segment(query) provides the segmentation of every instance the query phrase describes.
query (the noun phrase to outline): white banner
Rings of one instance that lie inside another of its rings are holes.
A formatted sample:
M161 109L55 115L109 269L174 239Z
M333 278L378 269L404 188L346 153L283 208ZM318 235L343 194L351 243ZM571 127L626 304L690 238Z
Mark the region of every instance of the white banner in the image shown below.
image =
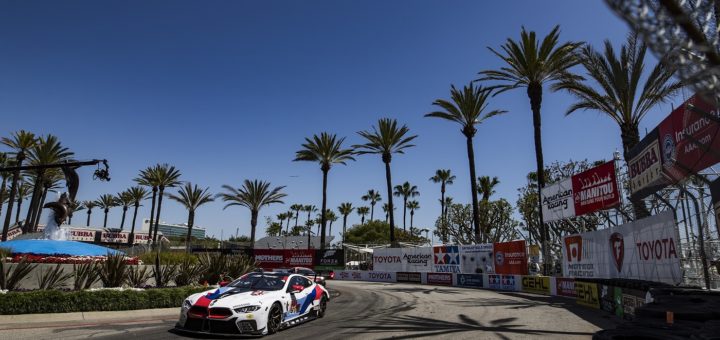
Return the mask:
M374 250L373 257L373 270L392 272L428 272L432 271L433 261L432 249L428 247L422 247L418 248L386 248Z
M543 217L545 222L574 217L575 215L575 210L573 194L572 179L570 178L566 178L552 185L544 187L541 191Z
M493 243L488 244L468 245L461 245L459 248L461 273L481 274L489 274L494 273L493 249Z
M570 277L622 278L644 280L676 284L682 282L682 273L680 263L680 242L672 212L666 211L657 215L629 223L613 228L564 237L563 256L563 275Z
M77 241L94 242L95 238L96 230L90 229L81 229L73 228L69 230L70 234L70 240Z

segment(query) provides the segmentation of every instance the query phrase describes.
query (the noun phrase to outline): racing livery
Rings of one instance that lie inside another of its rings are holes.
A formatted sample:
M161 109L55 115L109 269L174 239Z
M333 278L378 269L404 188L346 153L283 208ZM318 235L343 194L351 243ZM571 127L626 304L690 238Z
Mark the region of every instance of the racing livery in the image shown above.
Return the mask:
M327 290L306 277L298 274L253 272L247 274L223 287L192 295L184 301L176 329L186 332L225 335L261 335L272 334L284 328L324 316L329 295Z

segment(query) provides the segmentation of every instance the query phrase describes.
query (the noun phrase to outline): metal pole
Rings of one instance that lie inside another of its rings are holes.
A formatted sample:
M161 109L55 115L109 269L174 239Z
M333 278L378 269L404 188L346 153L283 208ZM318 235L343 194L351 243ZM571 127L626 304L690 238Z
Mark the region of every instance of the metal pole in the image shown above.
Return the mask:
M705 281L706 289L710 290L710 277L706 255L705 250L704 241L704 234L700 212L700 211L697 199L690 191L686 190L683 186L678 186L682 191L693 200L694 205L696 214L698 229L699 242L700 246L700 256L703 269L704 281Z

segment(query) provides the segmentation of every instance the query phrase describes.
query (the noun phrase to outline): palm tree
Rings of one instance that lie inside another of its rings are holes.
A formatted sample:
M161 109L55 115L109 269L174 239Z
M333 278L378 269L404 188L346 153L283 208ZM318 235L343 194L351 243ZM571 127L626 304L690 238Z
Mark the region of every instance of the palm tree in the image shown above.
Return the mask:
M371 189L364 195L360 198L364 201L369 201L371 206L370 211L370 220L371 222L374 218L374 207L376 203L382 200L380 193L373 189Z
M65 178L59 169L55 168L53 169L46 169L32 170L29 173L34 180L33 194L30 203L25 226L25 232L34 232L37 227L44 202L48 190L55 187L60 180ZM42 165L55 164L69 160L74 154L67 148L62 146L58 138L52 134L39 138L37 143L33 147L29 149L28 158L30 165Z
M496 177L482 176L478 178L479 187L477 192L482 195L482 201L488 202L490 197L495 193L494 187L499 184L499 179Z
M128 240L128 245L134 245L135 236L134 232L136 223L136 219L138 210L141 205L140 202L149 198L150 194L146 188L139 186L135 186L128 189L127 194L132 198L132 202L134 206L134 210L133 214L131 230Z
M645 80L641 92L639 87L645 66L644 62L647 46L639 41L635 33L628 36L617 56L610 41L606 39L603 54L588 45L584 46L579 53L579 58L588 78L598 85L593 87L592 82L580 77L571 77L554 85L552 90L566 90L576 97L577 101L566 112L566 116L578 110L590 110L602 112L617 123L620 129L625 161L629 162L628 153L640 141L639 124L651 108L668 100L682 87L682 83L672 80L674 72L661 62L657 63ZM636 219L649 216L649 212L642 201L632 199Z
M87 219L86 226L90 226L90 220L93 208L98 207L98 203L97 205L96 201L83 201L82 204L87 210Z
M158 172L157 170L158 197L157 210L155 220L155 227L153 243L157 243L157 236L164 192L165 188L175 187L181 183L179 179L182 173L173 166L165 163L157 166Z
M128 190L121 192L116 195L116 201L117 205L122 207L123 212L122 215L120 228L121 230L124 228L124 224L126 216L126 213L129 207L134 201L132 196L130 195L129 190Z
M290 206L290 209L295 212L295 222L294 227L296 227L298 226L298 222L299 212L304 209L304 206L301 204L294 204Z
M389 202L390 218L390 240L392 245L395 245L394 216L393 210L392 187L392 183L390 165L393 153L403 154L405 149L415 146L411 143L418 135L406 136L409 132L409 128L404 125L399 128L395 119L383 118L378 121L377 127L373 127L371 131L361 131L357 133L366 139L366 143L354 146L357 150L357 154L380 154L385 165L387 193Z
M152 194L151 209L149 223L149 236L153 239L153 234L154 218L157 195L159 183L159 165L154 165L156 166L148 167L140 171L139 176L133 180L141 186L143 186L151 188Z
M303 207L303 211L306 212L307 212L307 217L306 222L310 220L311 216L311 213L316 212L318 211L317 207L313 205L304 205Z
M286 228L286 235L287 235L289 231L289 227L290 223L293 218L295 214L294 211L291 210L286 212L287 223Z
M328 232L328 234L331 238L332 234L332 225L338 218L334 212L330 209L327 209L326 212L325 218L328 222L329 220Z
M419 192L416 185L412 185L407 181L400 185L395 186L395 190L394 195L397 197L403 197L403 230L406 231L406 218L407 206L408 198L419 196Z
M244 206L251 210L251 248L254 248L255 235L259 210L264 206L276 203L283 204L282 198L286 197L286 194L281 192L286 186L281 186L270 189L270 182L255 180L253 181L245 180L242 187L237 189L227 185L222 186L228 192L218 194L217 197L222 198L222 201L229 202L223 209L232 206Z
M295 161L307 161L318 162L323 175L323 194L321 210L321 237L321 249L325 248L326 228L327 194L327 181L328 173L333 164L340 164L345 165L347 161L356 160L352 157L353 149L343 149L342 144L346 138L338 139L336 135L324 132L319 135L314 135L312 139L306 138L301 150L297 151Z
M33 233L37 229L46 199L48 191L56 192L61 187L59 183L64 177L59 169L46 169L39 181L42 183L41 186L42 187L40 195L40 199L36 205L34 216L35 221L31 224Z
M567 70L580 63L575 52L582 43L570 42L559 44L559 25L554 28L541 42L537 39L535 31L527 32L523 26L519 43L510 39L502 47L504 55L489 47L490 51L504 61L508 65L497 70L486 70L479 73L482 77L478 80L488 80L499 81L503 84L495 86L499 90L496 94L526 86L533 117L534 139L538 180L539 225L543 228L540 235L544 258L550 258L549 249L547 242L548 236L546 227L543 220L541 190L544 186L545 180L541 133L541 117L540 113L542 98L543 84L569 79L573 77ZM546 267L545 273L550 269Z
M419 203L418 201L414 200L407 202L407 207L410 211L411 221L410 227L411 233L412 235L413 227L413 221L414 211L420 208Z
M214 201L213 195L209 193L209 188L202 189L196 185L193 185L189 182L187 182L179 189L177 194L169 194L167 195L170 199L178 202L188 210L188 230L186 238L186 251L189 253L190 249L191 233L195 218L195 212L200 206Z
M278 235L280 235L282 231L282 225L287 217L287 213L279 213L281 214L277 214L276 217L278 221L280 224L280 232L278 232ZM286 231L286 235L287 233L289 231ZM289 223L288 226L289 228Z
M22 166L23 161L26 157L26 152L37 144L37 139L34 134L21 129L20 131L14 132L10 138L4 136L0 142L3 144L16 151L14 164L18 167ZM18 182L20 179L20 171L18 168L13 174L13 179L8 199L7 210L8 212L12 211L13 205L18 187ZM11 214L6 212L5 220L3 225L1 241L7 241L7 235L11 219Z
M474 230L476 242L480 239L480 224L478 208L476 175L473 142L473 138L478 130L475 126L492 117L507 112L502 110L494 110L484 113L487 108L487 99L492 92L481 86L475 87L471 82L460 91L451 85L451 92L452 102L440 99L433 102L433 105L440 107L443 111L437 111L426 114L425 117L435 117L459 123L462 127L462 132L466 139L467 152L470 174L471 193L473 209L473 214Z
M438 169L433 177L429 179L435 183L441 183L441 196L440 200L441 206L441 224L443 228L445 228L446 218L445 201L445 197L446 185L452 185L456 177L451 174L451 169ZM445 233L441 233L441 236L443 243L447 243L447 236Z
M370 209L368 207L364 206L360 207L358 207L356 212L357 212L358 215L361 216L361 225L364 225L365 217L369 212Z
M385 215L385 222L388 223L389 219L389 207L388 203L384 203L382 206L382 209Z
M265 232L267 236L275 237L280 235L282 231L282 223L278 221L272 221L268 219L268 222L270 222L267 227Z
M0 177L2 177L2 183L0 186L0 216L2 211L2 207L4 203L7 199L6 194L7 183L7 179L10 177L11 173L7 172L1 172ZM8 159L6 153L0 152L0 167L4 168L11 164ZM8 210L7 214L11 214L13 212Z
M81 201L74 200L72 201L71 201L68 207L69 209L68 220L67 224L72 226L72 218L75 212L77 212L85 209Z
M22 203L30 194L31 184L24 180L18 185L17 190L17 205L15 217L16 221L14 223L19 225L19 220Z
M107 228L107 219L110 208L117 206L118 204L117 200L115 196L110 194L102 194L96 202L97 206L104 210L104 221L103 228Z
M346 203L341 203L339 207L338 208L339 213L344 216L343 217L343 244L345 241L345 235L346 231L347 219L348 215L351 214L354 209L354 208L350 202L344 202Z

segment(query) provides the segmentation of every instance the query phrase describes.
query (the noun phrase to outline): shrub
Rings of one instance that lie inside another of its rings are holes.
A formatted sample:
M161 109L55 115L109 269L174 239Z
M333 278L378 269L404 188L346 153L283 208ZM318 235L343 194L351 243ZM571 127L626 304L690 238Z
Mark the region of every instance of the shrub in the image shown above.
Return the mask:
M39 272L37 279L39 289L42 290L58 289L64 286L69 279L73 276L73 273L65 273L60 264L56 264L54 268L49 267L44 269Z
M92 285L100 279L98 274L97 276L98 266L94 263L83 263L81 264L73 264L74 280L73 288L77 291L85 289L89 289Z
M161 266L161 262L159 253L156 253L155 264L153 268L153 275L155 279L156 287L166 287L170 282L174 280L176 275L177 269L177 265L174 264Z
M5 260L6 258L11 256L11 250L7 248L4 248L0 247L0 260Z
M127 282L130 286L138 288L145 286L147 281L152 275L146 266L141 267L136 265L137 266L129 266L127 274Z
M227 256L223 254L213 253L204 253L198 257L199 260L204 270L200 277L200 282L206 282L212 285L217 284L220 280L222 275L227 274L227 266L228 262Z
M14 290L18 288L19 282L29 275L37 266L37 264L33 264L29 262L24 258L19 262L13 266L6 263L4 257L0 261L0 289L5 290Z
M229 256L227 263L227 269L226 271L227 275L234 279L238 278L244 274L254 270L257 266L256 262L250 257L242 255L238 255L234 256Z
M185 299L190 295L208 289L203 287L182 287L178 288L150 289L141 291L133 290L125 290L121 291L113 290L86 291L66 292L54 290L23 292L9 292L0 299L0 315L7 315L35 313L56 313L102 311L134 310L139 309L162 308L180 307Z
M200 276L205 270L202 264L193 264L188 258L178 265L177 274L174 280L177 286L184 286L199 282L198 281Z
M168 265L178 265L185 261L189 261L194 264L198 264L198 258L193 254L182 252L160 252L159 254L161 263ZM157 252L148 252L138 257L144 264L154 264Z
M104 287L120 287L126 280L127 276L128 266L122 254L118 254L112 255L108 254L106 260L98 265L97 273L103 283Z

